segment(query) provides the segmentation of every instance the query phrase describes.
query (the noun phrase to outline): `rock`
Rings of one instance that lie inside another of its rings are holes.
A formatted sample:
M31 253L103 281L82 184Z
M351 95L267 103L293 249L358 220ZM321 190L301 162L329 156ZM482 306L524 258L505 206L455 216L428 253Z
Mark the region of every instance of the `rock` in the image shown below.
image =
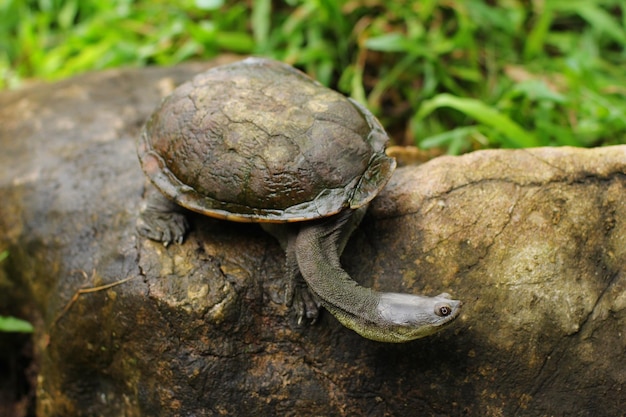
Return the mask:
M356 280L377 289L435 295L445 290L466 303L458 322L435 336L400 345L379 343L360 338L326 313L315 327L300 328L284 304L283 256L278 245L257 226L191 216L192 230L183 245L164 246L138 237L134 226L145 183L135 155L134 141L144 120L158 103L163 92L216 62L171 68L129 69L89 74L54 84L42 85L0 94L0 249L11 254L0 266L0 308L18 303L22 311L33 311L39 373L37 416L271 416L364 415L479 416L544 415L611 416L623 414L626 347L626 146L592 149L554 148L482 151L459 157L440 157L422 165L398 169L385 191L374 201L365 220L346 250L343 264Z

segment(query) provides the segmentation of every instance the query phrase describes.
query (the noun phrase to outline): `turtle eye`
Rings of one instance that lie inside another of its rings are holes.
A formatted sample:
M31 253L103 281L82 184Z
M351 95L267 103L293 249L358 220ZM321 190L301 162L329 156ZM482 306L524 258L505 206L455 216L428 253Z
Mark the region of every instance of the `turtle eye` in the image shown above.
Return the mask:
M435 306L435 314L441 317L445 317L451 314L452 312L452 307L448 304L439 304Z

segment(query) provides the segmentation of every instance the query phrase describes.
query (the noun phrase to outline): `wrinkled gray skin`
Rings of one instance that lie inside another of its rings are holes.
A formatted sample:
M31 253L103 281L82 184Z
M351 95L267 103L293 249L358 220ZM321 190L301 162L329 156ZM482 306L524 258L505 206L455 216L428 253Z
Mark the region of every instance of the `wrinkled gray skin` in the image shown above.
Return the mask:
M386 342L404 342L432 334L454 320L460 312L461 302L443 294L433 297L378 292L358 285L341 267L340 256L351 234L361 221L368 203L386 183L395 167L395 162L383 153L388 138L379 122L364 107L322 86L285 64L263 59L248 59L201 75L174 91L148 121L138 145L139 158L147 175L160 191L149 188L137 225L140 235L168 244L182 243L188 224L181 206L209 216L238 221L259 221L267 231L277 238L286 252L286 268L292 285L287 292L287 303L294 303L300 322L305 319L314 322L322 305L347 327L370 339ZM304 93L294 96L294 88L302 88Z

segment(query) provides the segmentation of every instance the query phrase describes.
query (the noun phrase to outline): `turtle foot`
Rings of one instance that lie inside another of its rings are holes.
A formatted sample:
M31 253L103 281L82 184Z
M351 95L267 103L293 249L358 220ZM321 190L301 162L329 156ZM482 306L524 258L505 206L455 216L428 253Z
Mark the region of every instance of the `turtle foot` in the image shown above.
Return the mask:
M145 195L136 224L137 231L142 236L163 243L165 247L174 242L180 244L183 242L185 235L189 228L189 224L182 208L168 199L154 187L150 185L146 188Z
M310 291L306 283L301 280L296 280L297 282L292 281L292 283L287 289L286 300L286 304L294 309L296 316L298 325L308 324L309 325L313 325L319 318L321 309L321 305L319 301Z
M140 235L153 240L161 242L167 247L169 244L174 242L180 244L182 243L186 232L189 228L188 222L184 214L177 212L166 212L151 210L147 209L141 213L137 221L137 230Z

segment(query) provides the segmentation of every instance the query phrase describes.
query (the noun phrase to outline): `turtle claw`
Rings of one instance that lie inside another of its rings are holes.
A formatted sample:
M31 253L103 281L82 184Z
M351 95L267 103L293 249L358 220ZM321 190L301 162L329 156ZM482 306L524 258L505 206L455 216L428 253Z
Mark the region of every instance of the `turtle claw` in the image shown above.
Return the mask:
M286 295L286 305L293 308L296 314L297 322L298 326L315 324L320 315L321 305L314 295L309 290L307 285L303 282L296 282L288 285Z

